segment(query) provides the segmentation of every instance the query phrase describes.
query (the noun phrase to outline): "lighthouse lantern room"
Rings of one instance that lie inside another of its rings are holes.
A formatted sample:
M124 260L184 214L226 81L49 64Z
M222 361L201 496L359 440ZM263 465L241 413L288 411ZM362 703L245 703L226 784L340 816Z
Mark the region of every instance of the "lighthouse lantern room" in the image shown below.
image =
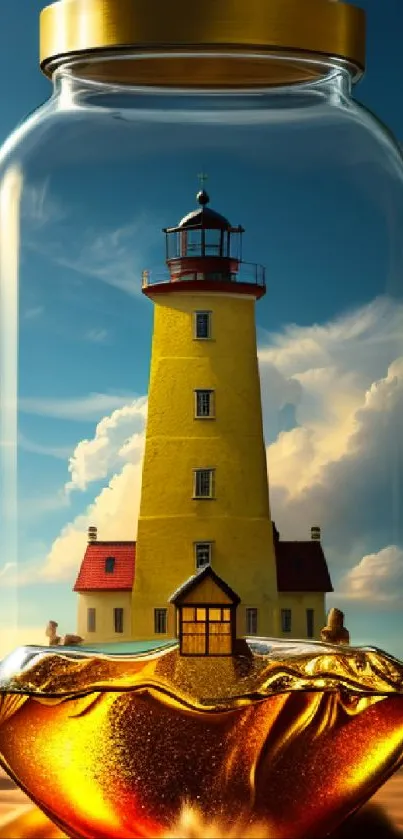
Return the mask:
M143 291L151 284L163 284L164 280L177 283L194 283L201 280L205 283L238 283L248 286L255 286L256 298L265 294L265 268L260 264L242 262L242 238L245 231L242 226L233 227L225 217L208 206L210 199L204 188L196 195L199 207L185 216L177 226L163 229L166 236L166 263L169 274L155 276L149 271L143 272Z

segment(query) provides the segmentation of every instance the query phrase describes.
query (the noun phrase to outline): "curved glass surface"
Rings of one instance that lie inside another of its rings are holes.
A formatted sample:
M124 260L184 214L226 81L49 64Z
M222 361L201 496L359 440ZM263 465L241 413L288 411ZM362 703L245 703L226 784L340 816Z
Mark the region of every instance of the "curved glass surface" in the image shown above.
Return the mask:
M190 815L231 835L307 836L333 831L398 768L402 760L402 616L399 597L403 552L401 487L403 378L402 281L403 169L400 149L384 125L352 99L349 72L323 63L323 76L309 83L271 89L194 91L125 87L82 79L72 62L55 71L53 96L15 131L0 151L0 548L1 552L0 675L0 762L60 831L77 836L169 836ZM46 771L57 761L55 785L45 787Z

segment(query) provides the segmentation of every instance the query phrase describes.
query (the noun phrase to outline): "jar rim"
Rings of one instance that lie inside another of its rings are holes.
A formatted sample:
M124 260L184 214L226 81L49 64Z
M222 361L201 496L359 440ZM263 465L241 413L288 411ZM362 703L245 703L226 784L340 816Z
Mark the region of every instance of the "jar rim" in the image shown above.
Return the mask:
M53 82L57 83L61 79L69 79L73 82L80 81L89 86L120 88L122 91L137 88L170 92L211 92L280 91L332 82L335 77L345 77L349 86L360 80L362 74L352 65L337 58L310 54L300 54L284 52L260 53L245 51L241 53L205 51L196 54L188 51L163 52L155 51L131 51L127 50L99 50L84 54L73 54L53 61L51 67ZM187 82L182 81L185 73Z

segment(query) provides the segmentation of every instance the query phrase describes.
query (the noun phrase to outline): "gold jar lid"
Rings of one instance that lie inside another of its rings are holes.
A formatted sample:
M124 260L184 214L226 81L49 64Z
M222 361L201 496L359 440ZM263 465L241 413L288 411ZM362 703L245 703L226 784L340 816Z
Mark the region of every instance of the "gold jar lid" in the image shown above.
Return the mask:
M363 74L365 63L365 12L360 8L331 0L203 0L195 3L187 0L64 0L60 0L42 10L40 21L40 59L42 70L50 77L62 60L77 58L81 74L93 79L130 84L179 85L183 87L216 86L280 85L317 78L323 72L323 64L331 60L348 66L355 81ZM110 56L121 52L120 61L111 61Z

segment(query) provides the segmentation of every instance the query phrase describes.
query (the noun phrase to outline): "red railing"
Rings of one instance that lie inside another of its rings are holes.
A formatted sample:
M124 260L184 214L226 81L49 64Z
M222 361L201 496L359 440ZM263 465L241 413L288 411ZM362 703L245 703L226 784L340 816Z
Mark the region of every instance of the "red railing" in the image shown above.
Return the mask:
M173 282L199 281L222 282L230 282L254 285L264 289L266 286L265 267L259 264L240 262L236 273L231 273L223 272L221 275L219 272L209 273L197 272L193 270L182 273L178 271L172 274L165 268L149 270L142 271L142 287L145 288L156 285L167 284Z

